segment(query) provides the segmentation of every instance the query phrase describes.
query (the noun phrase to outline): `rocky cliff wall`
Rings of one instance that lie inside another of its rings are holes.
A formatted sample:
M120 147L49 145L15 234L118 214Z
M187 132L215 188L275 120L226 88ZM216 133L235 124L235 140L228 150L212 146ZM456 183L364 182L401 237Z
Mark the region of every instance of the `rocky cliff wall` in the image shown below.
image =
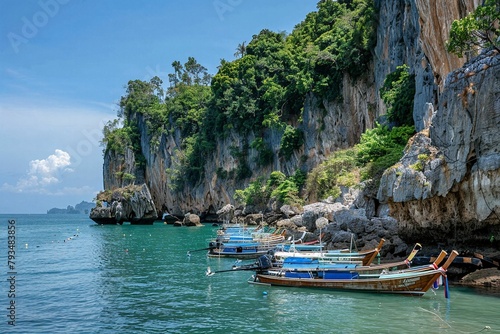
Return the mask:
M182 154L179 133L163 134L159 139L159 144L154 148L143 115L133 115L141 132L141 149L146 161L145 170L136 167L134 154L130 149L123 154L108 152L105 156L104 171L105 189L123 186L124 181L120 177L120 171L135 175L137 180L144 179L149 188L156 207L161 212L166 211L174 215L183 216L187 211L199 214L213 214L225 205L234 202L233 197L235 190L245 188L249 182L262 175L269 175L272 171L279 170L290 176L299 168L310 170L336 150L352 146L358 142L361 134L368 128L372 127L378 114L376 107L376 96L373 84L373 74L371 70L365 77L352 82L348 76L344 77L342 102L321 101L311 94L306 99L301 124L294 124L304 132L305 145L288 159L284 159L278 155L282 132L275 130L265 130L264 141L272 148L274 155L273 162L269 166L261 167L255 162L258 154L257 150L249 149L246 160L252 173L252 178L237 181L231 178L221 178L217 171L231 172L237 168L239 161L230 153L235 146L241 150L255 139L253 133L244 138L236 133L218 141L214 151L209 153L204 165L205 178L194 187L187 187L181 190L172 188L172 178Z
M249 149L247 160L254 176L267 175L274 170L280 170L289 175L299 168L309 171L336 150L352 146L358 142L361 134L368 128L372 128L377 117L385 113L385 107L378 93L386 76L400 65L408 64L415 75L417 88L414 105L414 117L418 131L424 129L426 118L437 102L440 90L447 72L462 65L464 60L448 55L444 50L443 42L453 19L460 17L477 5L478 0L469 1L454 0L428 3L424 0L410 0L390 1L376 0L379 13L379 24L377 30L377 44L374 50L374 60L364 78L353 81L348 77L344 77L342 85L343 89L342 102L320 101L311 94L306 98L302 124L293 124L302 129L305 136L305 146L286 161L277 156L282 133L267 129L264 139L274 152L273 164L264 168L257 166L254 161L258 154L256 150ZM219 178L216 170L231 171L237 167L238 161L231 154L231 147L243 148L255 139L252 134L244 138L234 133L224 140L220 140L205 162L205 179L195 186L181 191L172 189L172 174L182 155L180 148L181 139L179 133L166 134L152 141L141 115L135 115L141 134L141 148L146 161L145 169L137 168L135 155L130 150L121 155L113 152L106 153L104 165L104 189L122 186L124 181L117 177L116 171L125 171L136 176L136 180L144 180L150 189L155 205L159 210L182 216L187 212L202 213L214 213L232 200L235 190L245 188L252 179L237 181ZM151 142L159 143L152 147Z
M111 150L106 151L104 155L103 175L104 189L110 189L123 187L133 183L137 184L141 184L145 183L145 177L143 168L138 168L137 163L138 160L135 155L132 149L127 148L122 152L118 152ZM131 180L123 176L127 174L135 176L135 180Z
M500 229L500 55L496 52L488 52L448 75L430 124L430 128L416 135L410 143L401 162L386 172L382 180L378 195L379 201L390 203L391 213L400 223L401 233L409 239L413 240L427 236L431 233L436 241L448 239L458 243L491 243L491 237L499 236Z
M446 52L445 43L453 21L463 17L479 5L480 0L465 1L459 0L438 1L418 0L411 0L389 1L379 0L375 2L379 12L379 23L377 31L377 45L374 51L375 57L375 84L377 94L382 86L386 76L402 64L407 64L411 69L411 73L415 74L416 88L414 103L414 119L417 132L425 128L424 122L428 108L428 103L435 104L440 90L443 86L444 80L449 72L462 66L465 60ZM377 108L382 114L386 113L382 99L377 99Z

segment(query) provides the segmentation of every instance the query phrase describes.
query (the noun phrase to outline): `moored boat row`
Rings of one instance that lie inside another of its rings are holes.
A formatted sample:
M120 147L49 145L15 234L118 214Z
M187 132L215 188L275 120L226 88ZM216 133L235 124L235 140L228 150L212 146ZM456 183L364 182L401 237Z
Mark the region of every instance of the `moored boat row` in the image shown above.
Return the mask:
M256 258L274 249L279 245L284 243L285 239L282 231L278 230L270 230L263 227L254 228L250 228L239 226L233 226L231 227L225 226L217 231L217 237L209 243L208 252L208 257L232 257L242 259L249 259Z
M304 287L313 288L350 290L417 295L422 295L426 293L440 277L446 277L446 270L454 259L459 253L453 250L447 260L441 267L435 267L438 265L432 265L415 270L411 268L406 270L384 272L377 274L366 275L354 270L335 271L317 270L310 269L307 273L310 276L297 274L287 274L291 271L273 271L271 267L264 269L257 269L255 274L249 283L293 287Z
M459 253L453 250L445 263L439 266L446 256L446 252L442 251L432 264L416 266L411 266L411 262L422 246L417 243L406 260L396 262L371 265L373 260L379 252L384 242L383 238L377 247L371 250L360 252L349 252L344 250L332 251L318 251L313 248L299 252L295 249L284 252L284 245L275 246L275 251L268 251L263 255L259 256L255 263L248 265L244 265L227 270L217 271L219 272L241 270L250 270L256 272L247 283L293 287L316 288L336 290L348 290L415 295L423 295L440 279L444 277L446 282L446 270ZM215 274L208 268L207 277ZM240 253L244 253L243 248Z

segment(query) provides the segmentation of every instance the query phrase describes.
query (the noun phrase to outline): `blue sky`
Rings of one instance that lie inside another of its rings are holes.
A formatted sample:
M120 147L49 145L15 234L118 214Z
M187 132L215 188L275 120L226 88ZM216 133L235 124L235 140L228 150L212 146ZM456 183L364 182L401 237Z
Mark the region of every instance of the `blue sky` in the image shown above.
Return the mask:
M263 29L291 32L294 26L302 21L308 13L315 10L317 1L307 0L189 0L180 1L154 0L149 1L73 0L1 0L0 5L0 157L0 213L44 213L51 208L78 204L81 200L91 201L102 186L102 149L99 145L103 123L116 117L117 102L125 92L124 87L128 81L136 79L148 80L157 74L165 83L173 61L178 60L183 64L191 55L213 75L221 59L232 60L238 43L248 42Z

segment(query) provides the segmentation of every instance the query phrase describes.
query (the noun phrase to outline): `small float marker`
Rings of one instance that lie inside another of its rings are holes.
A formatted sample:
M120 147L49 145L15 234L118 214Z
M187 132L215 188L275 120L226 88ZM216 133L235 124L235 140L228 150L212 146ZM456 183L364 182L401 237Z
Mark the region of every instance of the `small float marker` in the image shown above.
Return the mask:
M206 276L213 276L215 273L211 271L210 267L208 267L206 272Z

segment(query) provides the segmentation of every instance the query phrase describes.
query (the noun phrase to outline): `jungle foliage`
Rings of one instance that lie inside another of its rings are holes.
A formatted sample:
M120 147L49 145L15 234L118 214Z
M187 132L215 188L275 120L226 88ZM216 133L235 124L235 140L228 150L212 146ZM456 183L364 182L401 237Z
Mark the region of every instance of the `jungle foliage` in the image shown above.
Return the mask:
M478 6L474 12L470 13L465 17L459 20L455 20L452 24L449 35L449 39L447 43L447 50L461 57L466 53L471 53L472 56L476 55L482 48L493 48L500 52L500 0L484 0L482 5Z
M408 65L404 64L405 65L398 66L394 72L388 74L384 81L383 87L380 90L380 95L387 106L387 120L399 126L409 126L414 125L413 116L413 108L415 92L415 74L410 74Z
M386 126L378 124L375 128L367 131L363 134L360 143L349 149L336 151L331 157L315 168L308 174L305 192L309 201L314 201L326 198L330 196L337 198L341 193L341 187L353 187L361 182L371 180L377 184L384 170L397 163L401 159L405 147L409 139L415 132L414 127L410 126L394 127L390 129Z
M243 204L266 208L270 201L276 201L281 204L300 205L304 202L300 197L300 191L305 183L306 173L298 169L292 176L288 177L280 171L273 171L270 175L268 179L261 177L250 183L248 187L244 189L236 190L234 197L237 202Z
M303 145L303 134L299 127L290 124L299 124L306 94L313 92L319 99L341 99L342 79L346 73L354 80L366 73L372 55L370 51L375 43L376 14L373 0L320 0L317 5L317 11L311 13L288 35L283 32L275 32L265 29L253 36L248 44L242 43L237 46L234 60L230 61L222 59L217 72L212 78L192 56L183 64L177 60L172 63L173 73L168 75L169 87L164 90L162 80L156 76L149 81L133 80L128 82L126 93L120 100L118 116L122 124L120 129L115 122L108 124L104 130L104 140L105 150L122 150L126 147L133 147L139 151L141 141L149 140L150 146L153 150L159 147L163 135L171 134L180 140L180 149L176 154L176 165L169 172L178 189L185 183L194 185L202 180L207 154L215 148L216 141L227 136L234 130L242 136L253 133L257 139L241 151L256 149L262 154L255 163L263 167L273 162L272 151L264 136L266 129L277 129L282 135L279 151L279 157L286 160ZM219 171L221 175L242 179L250 177L252 173L249 167L248 152L243 152L234 171ZM138 128L146 123L147 133L141 133ZM294 188L290 184L281 187Z

